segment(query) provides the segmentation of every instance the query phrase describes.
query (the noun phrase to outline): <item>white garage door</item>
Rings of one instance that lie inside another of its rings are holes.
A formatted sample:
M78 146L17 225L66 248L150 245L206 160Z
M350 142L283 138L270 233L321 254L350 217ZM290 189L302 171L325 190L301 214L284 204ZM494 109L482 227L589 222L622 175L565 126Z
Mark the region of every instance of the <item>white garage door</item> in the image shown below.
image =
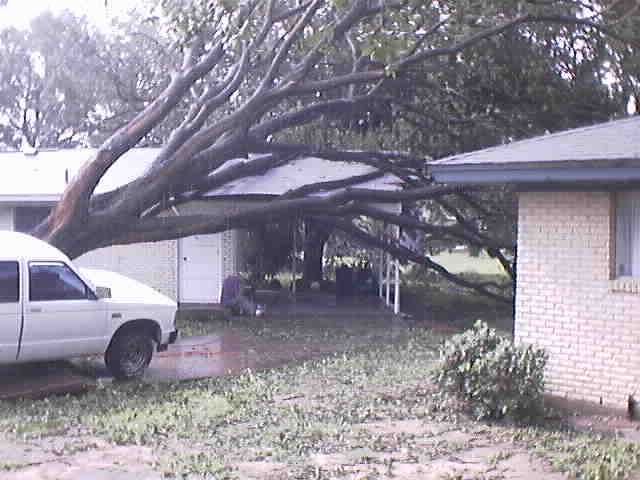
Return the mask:
M179 301L183 303L219 303L222 281L222 257L221 253L222 241L222 234L198 235L181 239L179 246Z

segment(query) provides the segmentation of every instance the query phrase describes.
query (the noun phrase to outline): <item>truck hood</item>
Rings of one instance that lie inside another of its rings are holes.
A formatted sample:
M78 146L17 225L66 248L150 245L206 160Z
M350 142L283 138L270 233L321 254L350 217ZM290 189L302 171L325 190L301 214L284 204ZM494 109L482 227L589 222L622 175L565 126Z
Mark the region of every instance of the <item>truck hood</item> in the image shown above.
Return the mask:
M84 278L89 282L95 291L95 287L108 287L111 291L111 298L108 300L113 303L123 303L130 304L135 303L149 305L160 305L164 306L177 307L176 302L161 293L142 283L117 273L105 270L84 268L79 268L80 272Z

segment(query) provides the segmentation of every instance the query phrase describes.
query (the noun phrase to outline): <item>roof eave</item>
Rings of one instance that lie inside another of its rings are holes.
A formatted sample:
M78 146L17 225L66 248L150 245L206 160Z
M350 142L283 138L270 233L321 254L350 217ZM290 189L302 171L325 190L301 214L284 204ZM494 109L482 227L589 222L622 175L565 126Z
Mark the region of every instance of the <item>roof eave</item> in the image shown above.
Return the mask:
M0 204L23 204L21 203L53 204L57 203L61 198L61 194L32 194L27 193L23 194L10 194L8 195L0 194Z
M620 183L640 182L640 165L634 166L620 166L572 165L558 165L542 166L538 164L520 165L512 165L506 164L494 165L467 164L469 165L431 165L431 176L439 183L456 184L551 184Z

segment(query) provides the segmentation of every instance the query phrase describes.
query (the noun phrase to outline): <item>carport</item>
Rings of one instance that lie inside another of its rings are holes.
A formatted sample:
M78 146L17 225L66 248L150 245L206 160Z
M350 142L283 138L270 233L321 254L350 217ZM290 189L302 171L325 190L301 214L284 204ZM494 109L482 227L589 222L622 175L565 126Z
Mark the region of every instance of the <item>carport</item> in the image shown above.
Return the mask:
M374 167L364 164L313 157L300 157L282 165L272 168L261 174L242 178L210 191L204 196L207 201L220 202L226 211L235 212L278 197L290 195L308 188L310 181L318 187L308 195L323 197L348 188L358 188L383 191L397 191L402 189L402 181L394 175L382 172ZM370 262L378 279L379 288L378 295L387 307L393 308L395 314L400 314L400 261L382 251L368 249ZM381 238L389 239L394 238L400 240L401 236L400 228L376 222L376 228ZM400 214L403 206L398 202L370 204L378 209L395 214ZM224 168L236 168L240 165L249 165L260 156L227 162ZM299 239L294 237L294 252L299 252ZM297 266L294 259L293 269L294 277L297 272ZM292 294L296 294L294 281Z

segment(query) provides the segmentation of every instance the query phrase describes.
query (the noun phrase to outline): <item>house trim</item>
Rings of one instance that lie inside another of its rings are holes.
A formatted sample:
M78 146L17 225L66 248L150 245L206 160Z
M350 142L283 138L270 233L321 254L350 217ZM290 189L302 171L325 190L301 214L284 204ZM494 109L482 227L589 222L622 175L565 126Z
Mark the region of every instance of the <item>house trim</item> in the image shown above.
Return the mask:
M609 197L609 221L610 225L609 234L609 278L614 283L617 279L616 271L617 271L616 265L617 235L617 192L610 192ZM612 282L612 287L615 285Z
M573 166L546 166L542 167L538 164L515 165L501 164L493 164L491 165L431 165L431 173L435 180L440 183L510 184L543 184L547 187L554 183L557 188L565 188L567 184L586 183L596 183L609 184L613 182L621 184L627 184L640 181L640 166L608 167L586 166L582 164Z
M26 203L31 204L35 203L48 204L52 205L56 203L61 199L61 195L56 194L52 195L0 195L0 203L5 204L22 204Z
M617 222L618 192L614 191L610 193L610 211L609 215L610 225L610 241L609 245L610 265L610 280L609 291L614 292L640 294L640 278L628 276L617 276L617 271L616 264L617 256L616 252L617 246Z
M640 278L628 277L619 277L614 279L610 283L610 291L613 292L631 293L636 294L640 293Z

